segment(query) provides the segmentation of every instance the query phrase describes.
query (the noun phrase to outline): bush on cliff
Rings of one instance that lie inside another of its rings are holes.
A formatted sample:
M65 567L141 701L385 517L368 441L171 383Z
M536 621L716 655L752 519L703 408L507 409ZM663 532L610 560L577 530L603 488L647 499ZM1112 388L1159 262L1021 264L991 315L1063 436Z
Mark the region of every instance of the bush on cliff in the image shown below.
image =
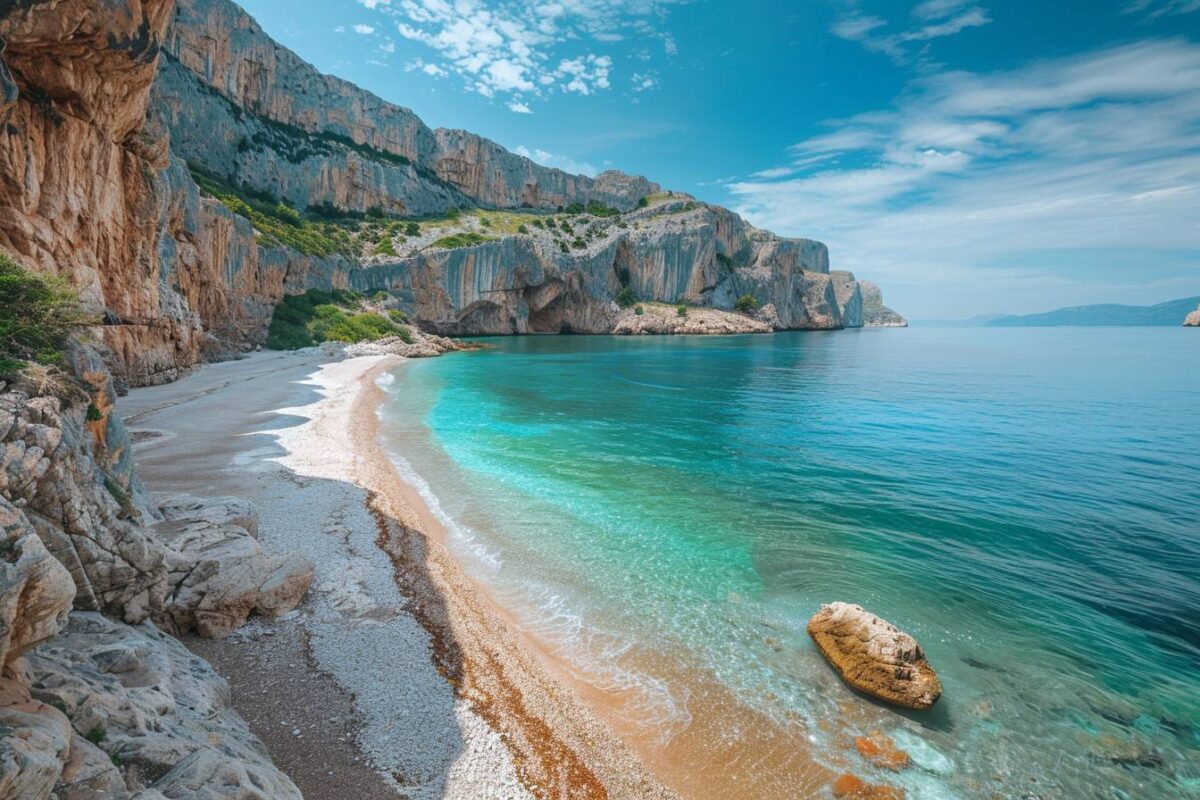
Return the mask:
M345 290L324 291L311 290L304 295L285 296L275 308L269 330L267 345L270 349L289 350L312 346L327 341L354 343L373 340L391 335L403 335L402 330L407 330L387 316L374 311L364 310L362 296Z
M752 294L746 294L739 297L735 302L735 309L740 312L745 313L751 313L759 307L759 302Z
M618 293L616 297L616 301L619 306L623 308L627 308L634 305L638 302L638 298L635 292L628 286L623 286Z
M65 281L26 270L5 254L0 253L0 377L14 376L29 364L54 365L62 362L68 336L81 326L98 322L81 308L77 295Z
M455 249L477 245L491 240L491 238L475 232L462 232L440 238L431 244L430 247L436 248Z

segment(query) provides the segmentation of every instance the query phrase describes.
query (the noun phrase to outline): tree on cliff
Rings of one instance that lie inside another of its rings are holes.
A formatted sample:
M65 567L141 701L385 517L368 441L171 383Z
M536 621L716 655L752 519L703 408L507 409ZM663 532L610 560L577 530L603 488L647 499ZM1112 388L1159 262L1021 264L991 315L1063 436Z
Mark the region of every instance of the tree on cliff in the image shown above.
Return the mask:
M67 340L71 333L81 326L96 322L81 307L77 295L64 280L27 271L5 253L0 253L0 377L12 377L30 364L55 365L62 361Z

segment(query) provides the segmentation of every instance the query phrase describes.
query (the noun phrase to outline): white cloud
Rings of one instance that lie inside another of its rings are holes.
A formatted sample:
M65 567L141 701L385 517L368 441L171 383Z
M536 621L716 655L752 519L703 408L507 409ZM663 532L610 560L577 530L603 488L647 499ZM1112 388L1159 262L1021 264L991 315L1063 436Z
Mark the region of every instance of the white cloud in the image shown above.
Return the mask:
M501 94L543 95L556 92L590 95L610 88L613 59L598 46L631 39L659 39L668 53L676 52L676 44L661 28L669 7L688 0L443 0L395 0L394 4L375 0L359 0L375 3L377 8L393 17L396 30L406 39L426 45L437 55L430 60L445 72L460 75L469 90L491 97Z
M1152 21L1164 16L1171 16L1190 13L1200 10L1200 0L1131 0L1121 11L1127 14L1142 14L1147 21Z
M761 171L749 180L729 184L735 207L756 223L783 233L817 237L829 243L837 266L877 277L901 296L897 303L918 309L931 298L973 297L979 305L968 313L997 310L1007 291L1011 309L1052 285L1056 292L1087 292L1098 276L1147 269L1155 253L1194 254L1192 289L1200 285L1200 135L1200 46L1182 41L1150 41L1074 57L1042 62L1016 71L987 74L954 72L914 81L894 108L836 122L830 133L800 142L788 151L794 163ZM1142 264L1125 261L1133 250L1145 254ZM1085 303L1099 300L1081 294L1073 298Z
M852 6L851 11L836 20L830 30L837 37L858 43L868 50L885 54L898 62L909 59L909 45L957 34L964 30L989 24L992 20L984 7L969 4L967 0L925 0L912 9L913 26L900 32L887 32L888 24L883 18L865 13Z
M658 87L659 79L657 73L651 71L643 73L636 72L631 75L631 87L634 92L644 92Z
M385 7L390 5L390 0L359 0L360 3L368 9L373 10L380 7Z
M506 105L510 110L516 113L523 114L532 114L533 112L527 104L516 100L512 100Z
M369 24L355 24L352 29L357 33L363 35L369 35L375 33L375 28Z
M596 167L587 161L577 161L567 156L559 155L540 149L531 150L523 145L515 148L514 152L544 166L557 168L569 173L578 174L594 177L597 173Z

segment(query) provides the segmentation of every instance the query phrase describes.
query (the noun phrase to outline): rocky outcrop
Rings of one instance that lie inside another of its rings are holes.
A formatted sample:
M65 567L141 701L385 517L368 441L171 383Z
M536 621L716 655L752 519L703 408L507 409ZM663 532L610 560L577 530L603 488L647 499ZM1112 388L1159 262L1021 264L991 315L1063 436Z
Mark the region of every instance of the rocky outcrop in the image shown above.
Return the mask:
M856 605L839 602L823 606L810 620L807 629L820 651L848 684L861 691L879 699L908 708L927 709L936 703L941 693L941 686L936 674L926 659L923 650L912 637Z
M908 327L907 320L883 304L882 293L878 285L865 281L859 281L858 285L862 296L862 323L864 327Z
M424 358L440 356L446 353L475 348L453 339L410 329L407 336L390 336L371 342L367 342L351 345L344 349L344 354L349 357L372 355L394 355L409 358Z
M146 799L167 797L241 800L245 798L301 798L293 783L272 765L264 747L231 708L228 686L220 676L177 641L147 623L133 627L93 613L75 612L64 632L27 656L24 667L33 700L67 720L71 742L56 797L87 797L83 784L104 780L109 786L99 797Z
M640 304L641 314L637 313L637 309L625 309L620 312L612 332L619 335L724 335L754 333L771 333L774 329L770 324L750 316L711 308L697 307L685 307L687 314L680 316L677 307L660 304Z
M1200 306L1195 311L1191 312L1184 320L1183 325L1186 326L1200 327Z

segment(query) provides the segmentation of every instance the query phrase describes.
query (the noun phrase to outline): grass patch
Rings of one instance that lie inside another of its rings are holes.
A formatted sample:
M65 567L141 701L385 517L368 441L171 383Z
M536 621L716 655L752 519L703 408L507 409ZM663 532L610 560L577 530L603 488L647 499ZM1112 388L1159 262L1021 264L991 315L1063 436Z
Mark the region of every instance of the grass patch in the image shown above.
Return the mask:
M454 249L478 245L488 241L492 241L493 238L472 231L470 232L462 232L443 237L433 242L430 246L434 248Z
M362 296L356 293L342 290L331 291L311 290L304 294L286 296L276 305L268 333L267 348L279 350L292 350L316 345L326 341L353 343L375 340L390 335L401 335L402 326L389 315L364 309Z
M573 203L565 208L565 213L573 215L589 214L594 216L606 218L619 216L621 213L619 209L594 201L592 201L585 205L578 203Z
M28 363L52 366L62 364L68 338L78 327L99 322L81 308L77 294L65 280L26 270L6 254L0 252L0 377L10 377L23 370Z
M86 739L93 744L98 746L106 740L107 736L106 729L102 726L98 725L89 730L85 735Z
M630 286L623 286L618 293L615 299L618 305L623 308L627 308L638 303L638 299L637 295Z

